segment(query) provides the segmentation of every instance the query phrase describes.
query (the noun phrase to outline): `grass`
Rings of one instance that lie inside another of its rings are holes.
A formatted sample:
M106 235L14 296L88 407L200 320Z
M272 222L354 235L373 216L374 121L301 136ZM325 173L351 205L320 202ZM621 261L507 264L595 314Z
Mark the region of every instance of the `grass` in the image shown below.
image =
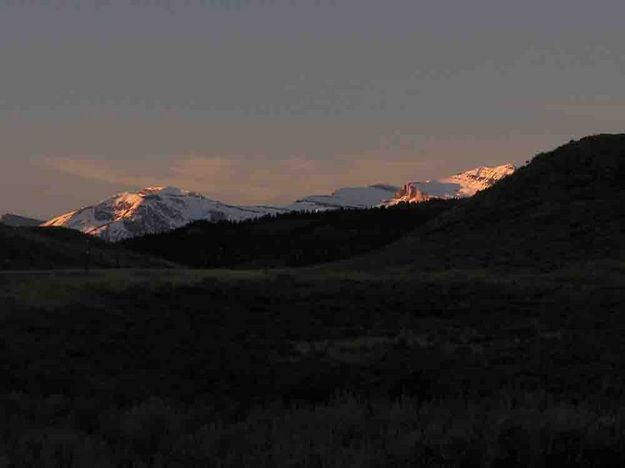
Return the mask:
M547 273L491 273L482 269L419 272L397 269L375 274L321 269L236 271L212 270L93 270L87 277L77 272L0 274L0 372L0 426L5 427L0 444L5 463L20 466L201 466L490 466L605 465L611 460L623 463L624 377L619 370L625 365L625 319L620 312L625 301L625 267L615 261L579 265Z
M0 272L0 299L31 306L60 306L79 301L81 296L111 293L121 293L133 287L149 284L151 288L157 288L161 285L189 285L212 279L226 280L249 279L267 277L268 273L261 270L196 270L174 269L137 269L94 269L87 272L83 270L68 270L10 271ZM272 271L271 275L284 274L279 271Z
M22 466L234 466L255 467L294 466L318 467L369 466L553 466L621 466L625 461L625 407L609 408L553 401L547 394L539 393L501 394L486 400L447 399L423 402L408 398L365 401L350 395L341 395L323 404L288 406L280 405L252 411L242 419L225 421L219 418L219 410L211 406L186 406L152 398L124 410L99 409L88 399L71 400L57 394L36 402L21 394L12 394L0 400L2 425L7 428L0 446L4 463Z

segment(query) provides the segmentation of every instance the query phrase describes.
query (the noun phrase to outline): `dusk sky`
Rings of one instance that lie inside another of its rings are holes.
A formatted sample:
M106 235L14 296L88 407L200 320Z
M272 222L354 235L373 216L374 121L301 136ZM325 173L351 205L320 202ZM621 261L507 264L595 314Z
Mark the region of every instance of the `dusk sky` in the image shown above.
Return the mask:
M0 211L45 218L101 200L118 192L153 185L176 185L231 204L284 204L304 195L327 193L338 187L379 183L401 184L406 181L441 176L482 165L523 162L539 152L589 134L625 131L625 1L562 0L490 1L348 0L252 0L158 1L0 0Z

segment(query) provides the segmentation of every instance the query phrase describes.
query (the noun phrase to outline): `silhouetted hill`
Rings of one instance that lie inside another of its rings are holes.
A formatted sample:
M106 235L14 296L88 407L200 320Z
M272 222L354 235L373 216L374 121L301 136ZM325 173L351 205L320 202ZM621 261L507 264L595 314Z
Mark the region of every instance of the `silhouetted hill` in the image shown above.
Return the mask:
M44 222L37 219L16 215L11 213L6 213L0 217L0 223L8 226L19 227L31 227L38 226Z
M123 241L122 245L137 252L149 254L194 267L222 267L243 266L247 267L308 265L342 259L379 248L398 239L415 228L461 202L457 200L433 200L425 203L373 209L345 209L321 212L297 212L240 222L210 222L200 221L174 231Z
M100 240L73 230L58 228L11 227L0 224L0 269L44 269L67 268L84 268L86 264L90 267L134 267L167 266L168 262L146 257L124 250L118 246L111 245Z
M415 268L430 268L529 267L541 269L557 268L570 261L607 258L622 258L625 248L625 135L598 135L571 142L550 152L539 154L528 164L493 187L482 192L434 220L400 241L372 255L356 260L352 266L410 265Z

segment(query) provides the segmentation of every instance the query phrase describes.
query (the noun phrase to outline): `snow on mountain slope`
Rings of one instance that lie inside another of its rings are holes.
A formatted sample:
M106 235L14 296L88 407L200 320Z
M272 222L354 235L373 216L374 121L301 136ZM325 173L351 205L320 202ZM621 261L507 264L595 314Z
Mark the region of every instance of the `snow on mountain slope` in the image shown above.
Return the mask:
M98 236L106 240L115 241L147 234L162 232L180 227L197 220L219 221L223 220L238 221L293 211L323 211L344 208L369 208L377 206L391 206L401 202L415 203L434 198L455 198L472 196L478 191L489 187L515 170L511 164L495 167L482 167L437 180L429 180L422 182L410 182L401 189L389 185L379 184L370 186L341 188L330 195L318 195L305 197L285 207L259 206L233 206L209 199L200 194L173 187L149 187L137 192L127 192L116 195L97 204L64 214L45 222L42 226L62 226Z
M175 229L196 220L243 220L283 212L280 208L256 206L245 207L233 206L209 199L197 193L182 190L175 187L150 187L137 192L127 192L116 195L97 204L64 214L45 222L42 226L59 226L79 230L86 233L96 235L106 240L112 241Z
M394 205L403 202L415 203L425 201L434 198L441 198L445 199L470 197L479 191L483 190L492 186L503 178L513 173L515 169L514 165L507 164L494 167L480 167L443 178L435 180L418 181L406 183L394 198L385 204Z
M392 198L397 192L398 188L393 186L380 184L362 187L352 187L342 188L334 192L330 195L319 195L309 196L298 200L285 208L289 211L323 211L342 208L368 208L376 206Z

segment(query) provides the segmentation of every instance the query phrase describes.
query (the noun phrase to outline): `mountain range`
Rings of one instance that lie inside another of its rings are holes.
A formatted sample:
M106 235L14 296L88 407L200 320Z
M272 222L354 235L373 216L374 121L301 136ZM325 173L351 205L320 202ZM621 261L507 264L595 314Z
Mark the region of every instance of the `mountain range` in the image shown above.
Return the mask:
M241 206L231 205L207 198L200 194L175 187L149 187L139 191L121 193L94 205L81 208L61 215L42 223L44 227L62 227L74 229L110 241L117 241L149 234L169 231L199 220L216 221L241 221L291 212L324 211L345 208L369 208L377 206L392 206L403 202L416 203L435 198L445 199L470 197L479 191L489 187L515 171L514 166L508 164L495 167L481 167L439 179L406 183L402 189L391 185L377 184L368 186L342 188L329 195L317 195L304 197L287 206Z
M476 193L492 186L500 180L514 173L516 169L513 165L507 164L494 167L480 167L444 178L433 180L410 182L404 185L401 189L388 203L393 204L405 202L412 203L416 203L435 198L443 199L472 197Z
M200 194L173 187L151 187L135 192L129 192L118 194L95 205L82 208L54 218L41 225L45 227L55 226L75 229L112 242L151 233L163 232L180 227L197 220L220 221L224 220L239 221L287 211L279 208L258 206L236 206L209 199Z
M622 258L625 253L625 210L625 135L596 135L568 143L554 150L536 156L527 164L512 173L512 168L502 166L497 170L482 168L435 181L408 184L394 199L382 204L383 209L355 210L303 213L294 212L271 219L252 220L239 224L199 222L167 233L128 240L122 245L136 252L195 267L242 267L311 265L340 260L327 268L339 270L378 271L389 268L401 271L509 269L552 271L574 263Z
M389 186L375 186L340 190L329 196L306 197L286 207L237 207L210 200L201 195L172 188L154 188L131 194L122 194L93 207L84 208L47 222L48 227L13 227L0 223L0 268L24 268L79 267L88 259L95 265L107 266L156 264L155 257L172 264L195 266L300 265L344 259L347 264L337 264L336 268L375 269L387 266L423 270L457 268L526 268L550 270L578 261L620 258L625 254L625 215L622 208L625 197L625 135L596 135L568 143L552 151L539 154L513 173L510 167L480 168L443 179L407 184L388 200L383 195L392 192ZM381 209L362 210L335 210L341 207L365 207L376 203ZM75 227L76 231L51 228L53 224ZM109 239L128 239L120 245L102 241ZM239 219L240 223L219 223L215 220ZM169 230L193 220L199 220L180 229ZM163 234L135 237L150 232ZM363 193L371 196L363 202Z

